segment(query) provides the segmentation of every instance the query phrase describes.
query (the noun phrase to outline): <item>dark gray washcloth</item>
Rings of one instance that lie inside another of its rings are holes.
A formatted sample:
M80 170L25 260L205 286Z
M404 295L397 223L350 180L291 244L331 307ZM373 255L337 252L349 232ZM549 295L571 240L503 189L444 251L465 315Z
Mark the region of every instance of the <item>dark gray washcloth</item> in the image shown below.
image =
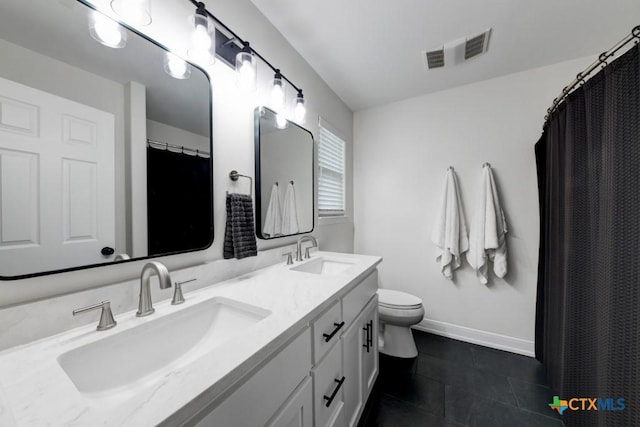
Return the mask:
M229 259L234 257L238 259L257 255L257 247L255 235L252 199L250 195L233 193L227 195L226 202L226 222L223 252L223 259Z

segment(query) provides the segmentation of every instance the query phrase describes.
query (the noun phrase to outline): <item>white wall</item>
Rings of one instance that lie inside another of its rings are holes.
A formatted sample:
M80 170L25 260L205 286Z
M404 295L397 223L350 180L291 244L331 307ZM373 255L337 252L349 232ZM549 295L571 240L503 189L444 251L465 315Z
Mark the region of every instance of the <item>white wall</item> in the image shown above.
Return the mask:
M534 146L541 134L544 114L551 101L576 73L590 63L593 58L583 58L357 112L354 121L355 252L384 256L380 269L380 287L407 291L422 298L426 313L422 327L435 332L526 354L533 353L539 222ZM489 286L482 285L466 262L455 273L455 282L448 281L441 274L435 260L435 248L430 239L446 167L453 165L458 176L465 212L469 220L473 211L483 162L491 162L508 223L509 274L502 280L491 276Z
M146 120L147 128L147 138L156 141L171 144L202 151L208 153L210 149L210 142L208 136L204 136L182 129L152 120Z
M243 179L234 184L228 177L229 171L235 169L244 174L254 175L253 132L253 109L260 104L264 104L268 94L267 85L274 75L263 66L259 66L259 89L256 95L244 96L239 94L234 82L235 73L219 61L208 69L213 87L213 120L214 214L215 242L209 250L160 258L171 270L181 266L194 265L222 258L225 214L225 190L246 190L247 183ZM212 12L242 37L252 42L253 46L272 63L282 69L283 73L303 89L307 103L307 118L304 126L317 136L319 115L325 118L343 133L350 136L352 131L353 114L346 106L255 7L249 0L219 0L208 5ZM1 283L0 307L104 285L137 277L143 264L142 261L93 269ZM168 0L153 3L153 23L141 31L185 57L190 37L186 16L195 12L189 0ZM320 239L322 249L350 252L353 248L353 224L351 220L342 223L317 225L313 234ZM286 245L296 241L297 237L292 237L258 242L259 250ZM230 260L218 263L216 268L232 269L241 261ZM109 0L94 0L94 4L108 12ZM349 174L346 188L351 189L352 181ZM290 102L295 94L290 90L287 95ZM350 160L352 147L348 145L348 156ZM352 198L348 199L348 206L352 207Z

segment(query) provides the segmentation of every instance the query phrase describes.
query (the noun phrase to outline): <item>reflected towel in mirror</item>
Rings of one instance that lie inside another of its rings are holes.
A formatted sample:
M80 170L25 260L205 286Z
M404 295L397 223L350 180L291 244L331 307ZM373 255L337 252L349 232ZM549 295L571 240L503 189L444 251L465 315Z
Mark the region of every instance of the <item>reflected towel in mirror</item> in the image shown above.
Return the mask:
M297 208L294 185L290 182L287 187L284 200L282 212L282 234L286 235L299 234L299 227L297 213Z
M282 216L279 197L279 188L278 183L274 183L271 190L271 194L263 227L263 235L266 237L276 237L282 235Z

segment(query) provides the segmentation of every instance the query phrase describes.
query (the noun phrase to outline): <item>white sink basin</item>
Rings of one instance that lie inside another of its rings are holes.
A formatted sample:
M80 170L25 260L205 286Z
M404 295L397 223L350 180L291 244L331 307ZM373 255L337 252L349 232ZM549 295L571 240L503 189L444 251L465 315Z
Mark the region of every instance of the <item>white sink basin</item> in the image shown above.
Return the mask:
M322 257L314 258L298 266L290 268L295 271L324 275L333 275L341 273L351 267L356 262L349 259L320 256Z
M130 388L134 383L141 383L148 379L153 380L160 379L163 373L184 365L209 350L217 346L268 316L271 311L225 298L217 297L164 316L159 316L150 321L77 348L60 355L57 361L80 392L91 394L102 394L124 387Z

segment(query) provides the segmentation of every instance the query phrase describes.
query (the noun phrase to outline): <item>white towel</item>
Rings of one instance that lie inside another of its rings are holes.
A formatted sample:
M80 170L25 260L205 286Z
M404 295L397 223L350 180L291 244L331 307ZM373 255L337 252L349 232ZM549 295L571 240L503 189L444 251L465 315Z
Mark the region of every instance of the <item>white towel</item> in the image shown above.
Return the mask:
M263 229L263 235L267 237L274 237L282 235L282 217L279 197L278 184L274 183L271 190L271 195L267 209Z
M289 183L286 190L283 204L282 215L282 235L289 235L299 233L299 229L297 213L297 209L294 185Z
M442 274L448 279L452 279L454 270L460 267L461 263L461 255L468 250L469 246L465 217L460 199L458 188L457 179L452 169L449 169L446 173L440 206L438 213L437 219L432 232L432 241L437 247L437 252L436 261L439 262Z
M488 284L488 260L494 263L493 269L496 276L502 278L507 274L507 249L506 242L507 226L504 213L502 209L490 166L484 166L483 175L477 208L472 219L470 230L469 249L467 256L468 262L476 271L481 283Z

